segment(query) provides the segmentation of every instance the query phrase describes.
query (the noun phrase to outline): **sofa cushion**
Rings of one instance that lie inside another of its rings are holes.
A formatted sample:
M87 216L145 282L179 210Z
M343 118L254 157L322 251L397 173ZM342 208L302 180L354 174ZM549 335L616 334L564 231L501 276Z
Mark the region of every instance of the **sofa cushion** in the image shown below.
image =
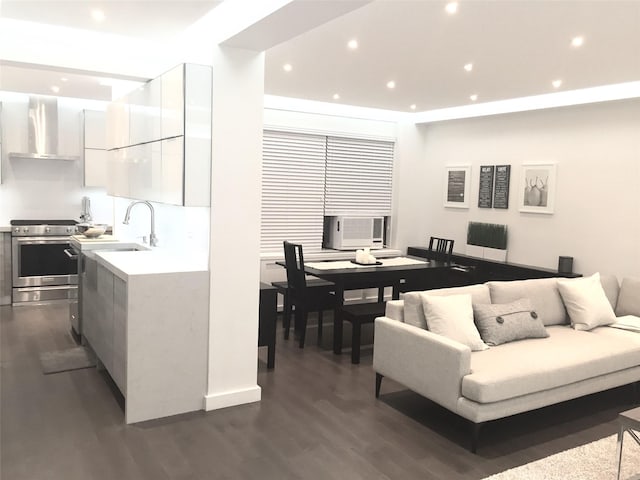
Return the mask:
M430 295L428 291L421 294L426 321L429 331L443 336L468 346L473 351L488 349L487 345L483 342L475 325L471 298L470 294L449 295L445 296L437 295Z
M617 316L631 315L640 316L640 279L634 278L623 278L619 293L615 310Z
M530 299L522 299L506 304L473 305L475 323L482 339L487 345L494 346L513 341L528 338L545 338L549 336L540 318L532 307Z
M408 292L404 294L404 322L408 324L416 326L420 328L427 329L420 291ZM431 295L439 295L437 296L456 294L470 294L472 299L472 304L481 303L491 303L488 287L484 284L478 284L476 285L429 290L424 291Z
M495 402L571 384L601 375L637 366L640 353L640 334L607 327L599 327L591 331L577 331L568 326L553 326L546 328L550 335L547 339L529 339L508 343L479 352L471 352L471 374L464 376L462 383L462 395L471 400L481 403Z
M562 299L558 290L556 278L545 278L543 279L535 279L512 281L492 281L487 283L490 291L491 303L502 304L509 303L522 298L526 298L530 299L533 309L535 310L545 326L560 324L567 324L567 314Z
M617 279L615 275L605 274L600 274L600 282L602 286L608 300L614 310L615 311L618 300L619 294L620 286Z
M589 277L569 279L558 279L558 286L573 327L577 330L590 330L596 327L610 324L616 321L615 313L601 285L599 272Z

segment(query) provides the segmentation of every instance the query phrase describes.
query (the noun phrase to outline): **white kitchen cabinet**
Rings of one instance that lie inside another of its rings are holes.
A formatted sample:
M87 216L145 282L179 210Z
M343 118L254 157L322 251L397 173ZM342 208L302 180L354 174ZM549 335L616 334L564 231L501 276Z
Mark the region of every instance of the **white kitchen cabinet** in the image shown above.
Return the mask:
M89 187L107 187L108 181L108 153L106 150L90 149L84 149L84 186Z
M3 162L2 151L3 133L2 126L2 103L0 103L0 185L2 182L2 166Z
M95 255L98 260L98 275L101 301L106 303L101 308L109 313L100 318L111 322L110 328L101 329L111 340L111 350L103 351L104 358L94 349L125 398L125 423L133 423L202 409L207 387L209 277L205 262L192 271L188 260L176 262L173 254L166 257L156 251L133 252L129 251L98 251Z
M126 282L116 276L112 276L113 280L113 352L112 369L111 374L114 381L122 393L126 398L127 393L126 389L127 347L127 291Z
M159 78L146 82L146 83L129 94L130 122L130 134L129 145L135 145L148 142L155 141L161 138L161 82Z
M183 137L174 137L176 138L162 140L161 144L162 160L162 170L160 188L160 202L177 205L183 205L184 177L184 144Z
M83 110L83 140L84 162L84 186L89 187L97 187L106 188L108 183L108 158L106 150L107 141L106 126L106 112L101 111Z
M183 206L210 206L211 146L211 92L212 72L209 66L182 64L148 83L142 88L132 92L123 100L111 102L106 122L117 121L126 109L129 114L128 121L123 119L121 127L111 126L109 137L114 139L110 144L107 192L111 195ZM125 136L129 143L124 145Z
M164 139L183 135L185 118L184 112L185 100L185 65L183 64L172 69L165 73L160 77L161 81L162 98L161 103L161 134L160 138Z
M106 128L107 138L107 149L111 149L122 148L130 145L130 133L129 129L130 123L129 121L130 111L128 96L126 96L112 102L107 107L107 124Z
M96 149L105 150L107 145L106 122L106 112L102 111L87 110L83 110L83 141L83 148L88 149Z
M127 148L122 148L108 151L108 174L107 193L112 196L125 197L130 198L130 189L129 185L130 181L129 174L129 165L128 154L129 152Z

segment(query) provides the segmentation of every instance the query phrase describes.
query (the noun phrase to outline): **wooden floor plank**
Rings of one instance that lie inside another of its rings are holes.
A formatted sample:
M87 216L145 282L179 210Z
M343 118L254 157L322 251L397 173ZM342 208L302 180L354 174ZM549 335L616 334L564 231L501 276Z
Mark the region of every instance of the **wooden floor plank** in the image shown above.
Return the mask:
M617 432L616 414L631 407L632 389L625 387L491 423L485 428L477 456L468 452L468 425L464 420L388 379L384 380L380 399L375 399L371 347L362 349L361 365L351 365L347 339L341 357L331 352L331 319L327 318L321 347L316 346L315 329L310 325L305 349L299 349L293 337L286 342L278 329L276 369L266 370L267 348L259 348L258 382L262 388L262 402L209 412L198 412L125 426L121 400L108 377L94 368L43 376L38 359L41 352L72 346L66 306L46 306L0 307L0 479L7 480L62 479L68 480L259 479L477 479ZM345 325L345 339L350 338L349 325Z

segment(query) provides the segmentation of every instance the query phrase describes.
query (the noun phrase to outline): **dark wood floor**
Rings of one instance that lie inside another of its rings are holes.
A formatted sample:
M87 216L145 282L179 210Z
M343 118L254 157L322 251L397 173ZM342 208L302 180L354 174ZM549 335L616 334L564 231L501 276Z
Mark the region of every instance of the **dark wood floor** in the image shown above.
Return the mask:
M0 476L1 480L228 479L477 479L615 433L617 413L632 406L632 388L626 387L488 424L477 455L469 453L467 423L388 379L383 382L381 399L375 400L371 349L363 348L361 365L351 365L348 351L337 357L330 351L331 328L325 329L324 347L317 347L311 330L304 350L298 349L292 338L285 342L279 330L275 371L266 370L266 349L261 347L258 380L262 390L262 402L210 412L199 412L127 426L123 422L123 411L108 379L94 368L43 376L38 353L74 346L68 327L66 306L1 308L1 393Z

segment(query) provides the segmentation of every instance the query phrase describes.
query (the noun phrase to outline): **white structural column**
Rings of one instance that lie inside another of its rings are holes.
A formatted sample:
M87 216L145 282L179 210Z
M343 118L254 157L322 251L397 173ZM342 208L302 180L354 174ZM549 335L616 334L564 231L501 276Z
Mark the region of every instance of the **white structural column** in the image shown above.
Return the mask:
M264 53L229 47L215 46L213 59L212 132L212 159L210 257L211 284L210 295L209 356L208 391L205 403L206 411L260 400L261 392L257 382L257 355L260 266L259 246L260 230L260 205L264 80Z

